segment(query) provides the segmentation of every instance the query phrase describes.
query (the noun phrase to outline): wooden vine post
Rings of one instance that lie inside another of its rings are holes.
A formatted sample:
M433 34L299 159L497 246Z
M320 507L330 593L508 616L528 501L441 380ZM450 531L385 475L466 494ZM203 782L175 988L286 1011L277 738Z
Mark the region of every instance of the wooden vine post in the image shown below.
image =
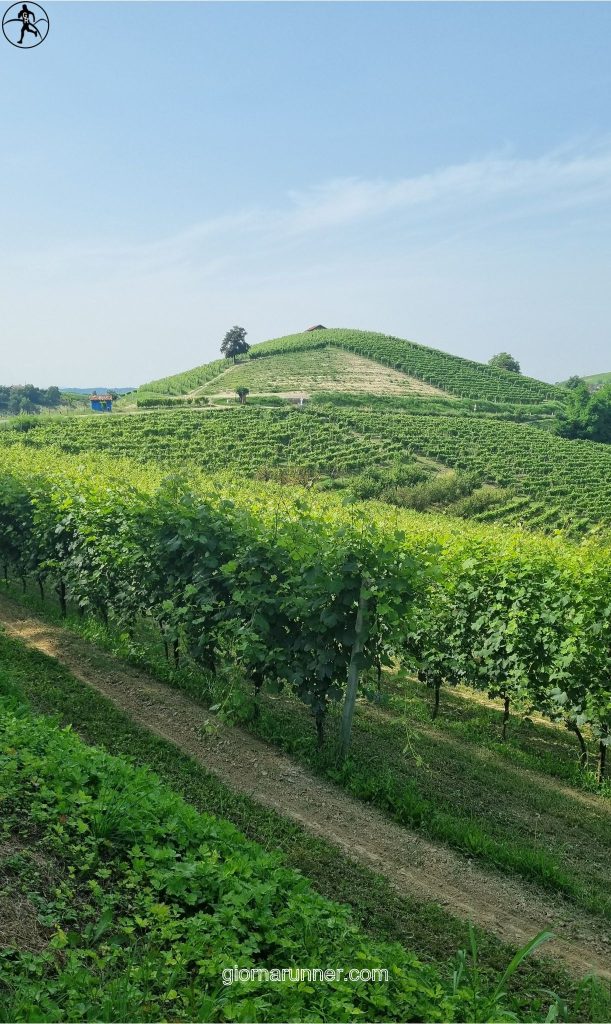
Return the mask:
M364 579L361 584L357 612L355 630L356 635L352 649L348 672L346 694L343 709L340 730L340 756L342 760L346 757L350 746L353 719L359 680L359 658L364 648L366 637L366 631L364 627L364 620L368 602L367 584Z

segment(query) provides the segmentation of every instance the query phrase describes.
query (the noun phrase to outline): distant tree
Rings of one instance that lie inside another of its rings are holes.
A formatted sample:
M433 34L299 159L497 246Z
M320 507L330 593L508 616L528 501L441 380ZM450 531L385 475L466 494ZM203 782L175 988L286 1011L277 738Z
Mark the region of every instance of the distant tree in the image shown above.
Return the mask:
M570 390L570 396L563 411L556 417L556 432L561 436L572 439L584 439L611 444L611 383L605 385L591 395L585 381L579 380Z
M34 413L39 411L37 407L34 403L28 396L24 394L22 389L15 389L8 403L8 410L9 414L14 415L29 413Z
M513 372L519 374L521 370L519 362L507 352L502 352L493 356L489 361L488 365Z
M587 388L585 380L581 377L574 375L567 380L564 385L567 389L574 390L580 388Z
M56 406L60 404L61 400L61 394L59 388L55 386L52 386L46 389L46 404L50 406Z
M234 364L236 361L236 356L248 353L250 346L245 340L247 332L244 328L237 326L233 326L226 334L220 348L222 354L227 358L233 358Z
M241 386L236 389L236 392L239 398L240 404L245 404L246 397L249 393L249 388Z

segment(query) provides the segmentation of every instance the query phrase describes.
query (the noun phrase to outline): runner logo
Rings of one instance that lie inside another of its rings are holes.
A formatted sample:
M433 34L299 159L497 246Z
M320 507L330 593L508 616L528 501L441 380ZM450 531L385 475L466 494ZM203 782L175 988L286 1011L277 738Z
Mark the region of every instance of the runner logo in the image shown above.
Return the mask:
M7 9L2 20L2 30L7 41L13 45L24 49L38 46L47 36L49 29L49 21L48 16L44 9L37 3L30 2L28 3L15 3Z

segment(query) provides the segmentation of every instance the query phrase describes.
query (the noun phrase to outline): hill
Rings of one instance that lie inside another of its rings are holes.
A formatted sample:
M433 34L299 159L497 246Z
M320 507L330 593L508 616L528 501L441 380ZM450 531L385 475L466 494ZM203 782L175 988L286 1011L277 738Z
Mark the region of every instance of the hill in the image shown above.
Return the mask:
M466 414L459 402L439 404L419 399L338 395L337 405L324 396L303 407L266 408L233 405L205 410L155 411L114 417L87 417L34 421L28 431L4 430L0 436L3 444L45 448L53 445L66 452L104 453L177 469L192 467L212 473L226 471L243 476L302 483L317 489L344 489L355 497L376 497L403 507L441 511L469 518L525 525L541 530L563 529L576 536L608 522L611 505L611 447L593 442L564 440L541 428L485 414Z
M583 378L590 388L597 388L611 382L611 372L607 372L589 376Z
M182 396L219 391L238 380L257 394L264 386L270 392L307 392L312 389L312 369L320 362L321 350L349 353L369 361L367 369L362 363L355 367L359 372L361 390L379 394L383 383L377 364L402 375L400 385L394 375L391 383L406 390L416 390L416 385L405 380L405 376L433 390L469 400L505 403L534 404L563 400L565 394L561 388L412 342L378 333L349 329L323 329L270 340L252 347L247 358L240 361L241 370L238 375L231 360L217 360L186 372L151 382L140 387L138 395ZM340 363L338 354L335 361L329 357L325 373L317 374L315 390L338 390L338 383L346 383L350 368L349 360ZM283 363L266 361L281 356ZM304 361L304 354L319 355ZM263 368L258 361L264 359L266 363Z
M464 518L526 526L541 531L561 529L574 537L606 526L611 508L611 449L603 444L564 440L554 435L554 419L566 390L398 339L365 332L323 329L261 343L240 360L220 360L146 385L117 403L119 411L140 413L101 420L89 417L27 424L28 430L3 431L3 443L37 447L56 446L65 452L100 451L175 468L196 467L204 471L306 484L316 490L343 490L353 498L376 498L400 507L441 512ZM246 408L236 408L236 388L249 389ZM156 405L171 405L172 412L157 411Z
M586 383L591 391L593 391L611 382L611 372L601 373L582 377L581 379ZM569 381L563 381L560 386L564 388Z
M359 355L334 347L305 349L286 355L281 353L248 360L230 367L197 390L194 394L227 396L234 397L238 387L246 386L254 396L277 393L288 397L300 395L308 397L315 392L339 392L390 395L413 395L443 397L451 397L448 393L408 374Z

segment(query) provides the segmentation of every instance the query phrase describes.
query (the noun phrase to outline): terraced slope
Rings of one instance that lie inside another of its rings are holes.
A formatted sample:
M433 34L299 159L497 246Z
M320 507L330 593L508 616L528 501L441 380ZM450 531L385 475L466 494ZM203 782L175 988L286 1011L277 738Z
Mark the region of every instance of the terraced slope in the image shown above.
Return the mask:
M298 334L265 342L252 348L252 356L259 358L273 354L284 354L331 345L343 348L395 368L434 386L463 398L522 403L562 400L564 392L560 389L536 380L459 357L409 341L377 333L348 329L327 329L309 333Z
M552 401L563 402L567 396L564 389L408 341L379 333L348 329L324 329L271 340L252 347L249 358L241 363L243 367L257 360L281 355L285 361L280 370L280 363L268 364L268 370L259 371L272 390L305 391L298 354L315 352L331 347L350 352L407 375L429 386L463 398L518 404L540 403ZM141 394L162 395L188 395L208 384L233 367L233 362L226 360L217 360L191 370L143 385L139 389ZM275 376L279 371L283 384L281 388Z
M171 396L186 395L196 390L204 384L233 366L233 360L219 359L187 371L147 383L138 389L138 394L165 395Z
M172 467L196 466L210 472L228 470L248 476L266 475L277 469L286 469L289 479L338 481L390 471L399 483L405 481L407 469L427 465L430 474L451 469L470 472L480 484L493 484L502 491L490 508L448 507L447 511L509 523L519 522L541 529L567 528L573 535L611 522L611 447L587 441L567 441L535 427L479 416L442 416L363 408L343 410L331 406L269 409L231 406L214 410L158 412L114 418L68 418L42 421L27 432L0 430L0 443L41 447L55 444L67 452L100 451ZM406 494L398 499L409 504L414 495Z
M314 392L325 391L387 395L413 395L451 397L438 388L374 361L334 347L301 351L287 355L282 354L247 360L233 366L201 387L196 394L235 397L236 387L245 386L254 394L309 395Z

